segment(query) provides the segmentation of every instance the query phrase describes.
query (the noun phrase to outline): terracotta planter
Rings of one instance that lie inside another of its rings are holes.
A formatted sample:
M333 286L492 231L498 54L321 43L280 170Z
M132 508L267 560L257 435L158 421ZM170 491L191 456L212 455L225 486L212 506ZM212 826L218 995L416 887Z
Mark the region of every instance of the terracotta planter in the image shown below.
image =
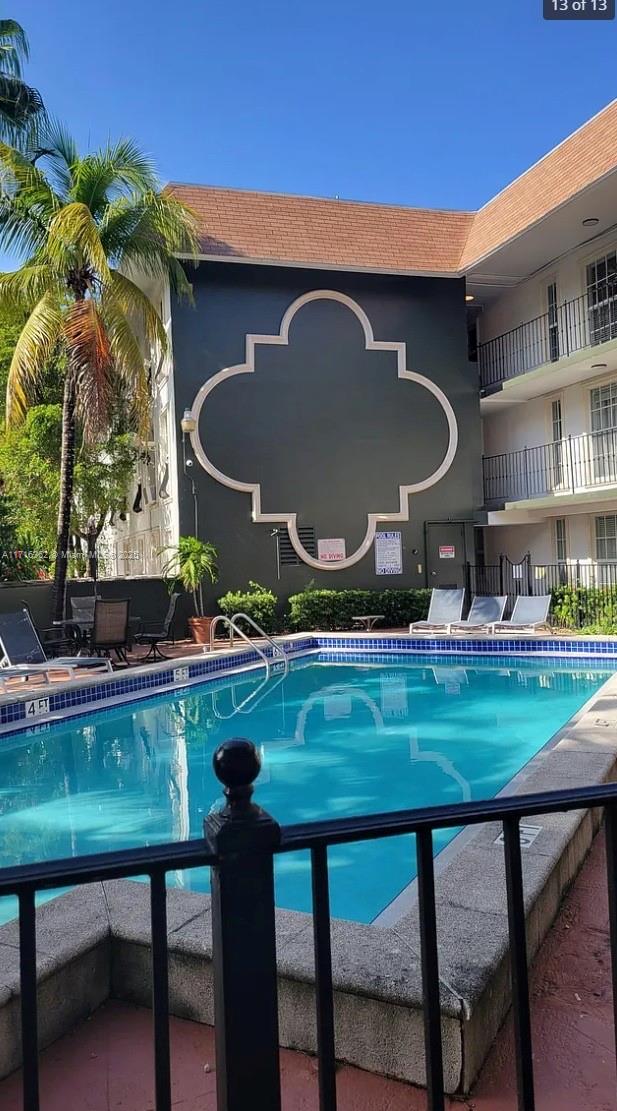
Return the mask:
M191 634L195 643L202 644L209 644L210 640L210 629L213 617L188 617L188 623Z

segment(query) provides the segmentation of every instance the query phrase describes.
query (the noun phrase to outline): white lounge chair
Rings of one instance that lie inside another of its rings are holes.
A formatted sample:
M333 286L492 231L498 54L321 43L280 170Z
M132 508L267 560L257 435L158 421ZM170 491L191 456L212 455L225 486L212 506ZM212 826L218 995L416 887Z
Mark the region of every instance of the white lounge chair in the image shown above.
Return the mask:
M61 657L48 659L28 612L25 608L17 612L0 614L0 686L5 690L7 681L19 679L25 681L30 677L49 679L50 674L56 672L67 672L71 678L77 669L96 669L108 673L112 671L110 660L96 657Z
M452 631L460 631L485 629L502 620L507 601L507 596L475 595L469 613L466 619L461 621L452 623Z
M551 595L545 595L529 596L519 595L516 600L512 614L508 620L495 622L491 627L491 632L532 632L548 624L548 617L551 601Z
M450 633L452 624L461 620L465 593L464 589L453 589L433 588L427 619L411 623L409 627L409 633L411 634L417 631L439 631Z

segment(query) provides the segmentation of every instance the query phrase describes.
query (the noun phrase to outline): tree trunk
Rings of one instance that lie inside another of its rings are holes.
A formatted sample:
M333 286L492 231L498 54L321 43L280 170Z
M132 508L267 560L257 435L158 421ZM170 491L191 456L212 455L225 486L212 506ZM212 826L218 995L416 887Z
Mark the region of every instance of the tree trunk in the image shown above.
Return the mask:
M67 569L68 565L68 551L74 480L76 429L76 393L74 377L69 368L65 379L63 404L60 485L55 568L53 592L53 620L63 621L65 614Z
M88 574L96 583L98 568L97 543L102 528L97 527L97 522L95 516L89 516L87 523L87 531L86 535L87 549Z

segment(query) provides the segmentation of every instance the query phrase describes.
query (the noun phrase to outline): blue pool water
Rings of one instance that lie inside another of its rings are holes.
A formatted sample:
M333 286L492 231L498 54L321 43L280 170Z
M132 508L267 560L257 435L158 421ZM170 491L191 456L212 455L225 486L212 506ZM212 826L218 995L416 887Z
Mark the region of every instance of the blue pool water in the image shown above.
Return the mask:
M282 823L493 797L605 680L613 668L603 661L465 658L381 656L338 662L324 654L294 662L286 679L265 689L253 706L244 702L263 680L262 673L246 673L173 694L162 695L0 739L0 866L200 836L203 820L221 793L210 764L215 747L230 735L245 735L263 748L264 765L256 787L256 800ZM333 914L363 922L372 921L416 875L411 837L333 848L329 855ZM277 860L277 905L300 910L311 909L308 858L298 853ZM208 875L203 870L169 875L171 884L207 891ZM0 904L0 921L14 914L12 899ZM456 831L436 834L436 852L443 848Z

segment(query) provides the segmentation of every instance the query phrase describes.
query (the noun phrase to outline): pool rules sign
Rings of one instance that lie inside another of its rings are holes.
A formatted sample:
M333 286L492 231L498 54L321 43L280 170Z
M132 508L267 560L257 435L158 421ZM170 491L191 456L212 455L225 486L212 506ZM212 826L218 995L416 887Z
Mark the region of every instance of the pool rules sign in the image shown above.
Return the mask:
M402 535L400 531L387 531L385 532L377 532L375 538L375 570L377 575L402 575Z

